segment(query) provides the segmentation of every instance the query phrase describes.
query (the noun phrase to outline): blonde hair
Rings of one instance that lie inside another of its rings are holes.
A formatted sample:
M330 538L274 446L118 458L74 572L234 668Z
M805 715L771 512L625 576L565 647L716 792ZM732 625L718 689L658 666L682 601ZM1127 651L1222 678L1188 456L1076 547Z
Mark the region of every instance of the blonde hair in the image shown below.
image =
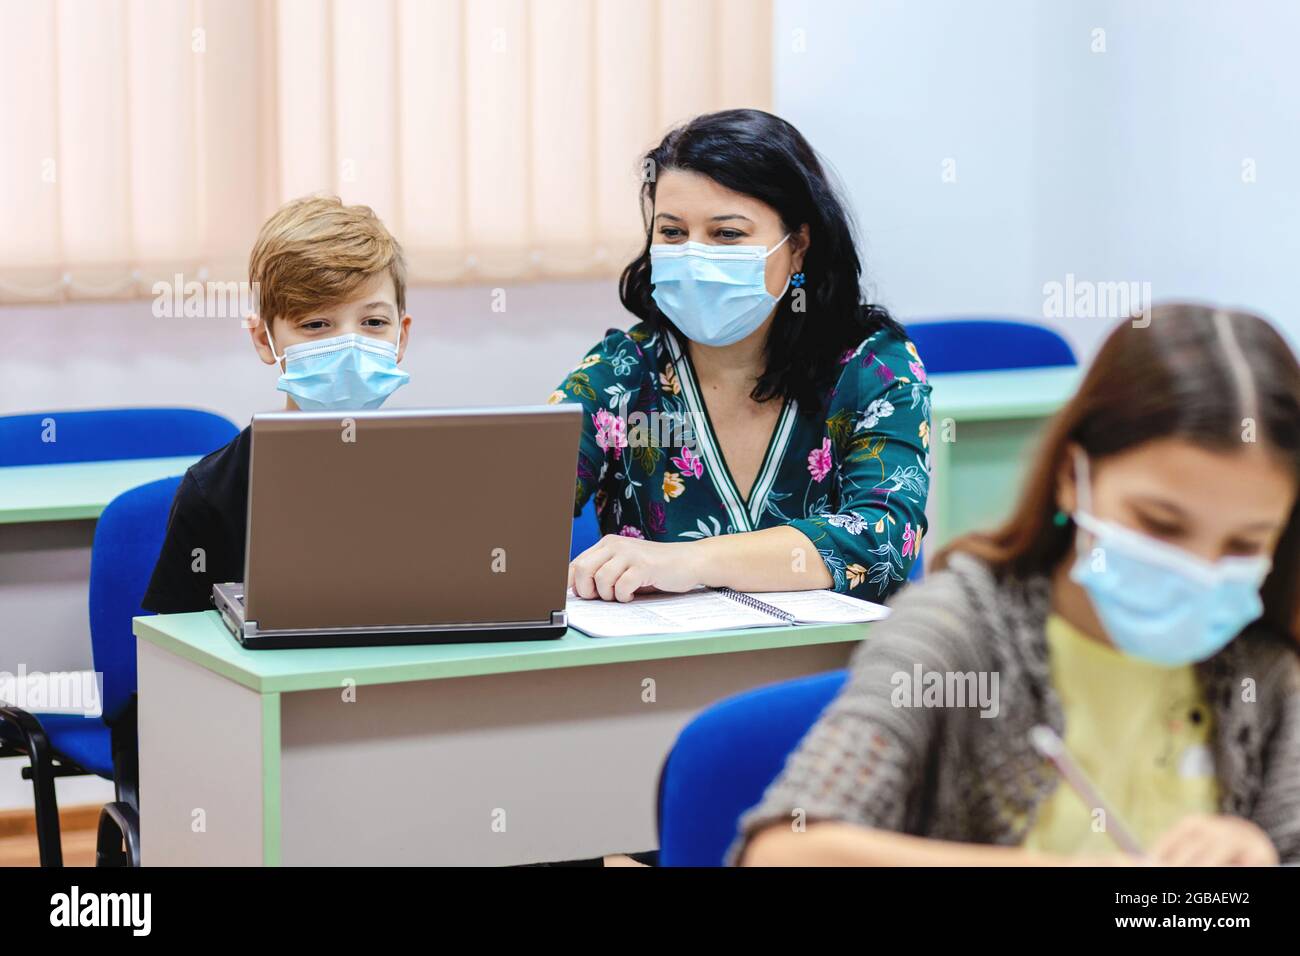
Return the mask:
M338 197L306 197L288 202L272 215L261 228L249 260L250 281L257 290L259 315L267 323L276 318L295 318L317 308L345 301L374 277L386 271L392 279L399 316L405 313L406 270L402 249L373 211L364 205L344 206Z

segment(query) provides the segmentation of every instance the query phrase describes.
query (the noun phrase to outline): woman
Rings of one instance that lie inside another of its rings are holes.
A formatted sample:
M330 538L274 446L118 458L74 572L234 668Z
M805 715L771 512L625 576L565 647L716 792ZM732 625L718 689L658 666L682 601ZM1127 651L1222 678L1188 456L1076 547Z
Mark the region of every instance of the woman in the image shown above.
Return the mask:
M1051 424L1013 516L998 531L961 538L934 559L937 571L899 597L892 616L856 652L849 682L801 744L760 804L743 819L736 855L753 864L1036 864L1084 860L1123 862L1136 847L1152 861L1188 865L1300 862L1300 692L1297 680L1297 577L1300 573L1300 368L1284 340L1260 317L1190 305L1156 307L1148 327L1125 323L1107 338L1077 393ZM1035 749L1051 727L1108 806L1086 804ZM961 700L945 691L971 679L995 690L992 701Z
M701 585L760 591L829 588L879 601L903 583L920 550L929 477L929 388L921 361L902 329L883 309L862 302L859 260L846 213L811 147L789 123L762 111L736 110L702 116L671 132L644 159L650 174L642 189L647 245L621 276L621 302L640 322L627 331L611 330L562 383L551 401L579 401L587 408L577 480L576 509L593 493L605 538L572 561L569 583L581 597L628 601L638 590L684 591Z

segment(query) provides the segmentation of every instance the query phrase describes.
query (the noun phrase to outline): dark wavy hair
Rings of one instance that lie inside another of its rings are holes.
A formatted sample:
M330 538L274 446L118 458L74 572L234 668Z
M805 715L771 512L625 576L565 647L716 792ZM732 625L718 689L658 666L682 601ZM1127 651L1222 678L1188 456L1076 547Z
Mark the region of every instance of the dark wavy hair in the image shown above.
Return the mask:
M655 173L644 180L640 195L647 242L639 255L624 269L620 282L620 300L630 312L654 327L673 326L653 302L649 248L652 241L656 182L666 170L684 170L703 174L724 187L762 201L777 212L787 232L808 225L809 245L804 260L806 303L804 312L792 310L790 290L780 301L766 342L766 367L750 396L756 401L792 397L806 413L815 414L839 376L841 356L882 327L903 339L905 332L883 307L865 303L860 282L862 270L849 215L815 151L793 125L775 115L748 108L704 114L670 131L659 144L645 155L643 167Z

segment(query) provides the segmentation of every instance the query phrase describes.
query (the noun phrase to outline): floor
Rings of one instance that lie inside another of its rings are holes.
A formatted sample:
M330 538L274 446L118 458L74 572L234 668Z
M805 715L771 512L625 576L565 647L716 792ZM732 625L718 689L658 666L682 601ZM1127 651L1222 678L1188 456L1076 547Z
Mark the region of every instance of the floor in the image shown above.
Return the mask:
M61 811L62 843L65 867L94 866L98 807L70 807ZM0 821L0 867L34 867L39 865L39 856L35 832L34 815L7 814ZM604 866L643 866L645 865L624 855L612 855L604 858Z
M60 812L64 866L94 866L95 856L96 830L99 806L61 808ZM39 866L39 856L35 832L34 815L6 812L0 818L0 867Z
M96 834L94 829L64 831L62 841L64 865L71 867L89 867L94 865ZM0 837L0 867L34 867L40 865L36 840L34 836Z

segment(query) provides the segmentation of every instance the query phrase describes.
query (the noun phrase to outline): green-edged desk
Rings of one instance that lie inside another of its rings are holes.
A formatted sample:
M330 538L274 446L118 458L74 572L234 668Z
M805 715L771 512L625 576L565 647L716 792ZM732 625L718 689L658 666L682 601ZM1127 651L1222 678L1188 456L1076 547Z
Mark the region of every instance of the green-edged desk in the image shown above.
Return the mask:
M866 626L796 627L637 638L591 639L573 630L553 641L315 650L244 650L212 612L135 618L138 654L142 858L145 865L520 864L650 850L657 845L655 810L659 769L679 731L700 710L721 698L755 686L843 667Z
M164 477L183 474L197 456L27 466L0 467L0 619L4 620L5 636L0 648L0 669L12 670L21 662L29 670L83 670L92 667L87 624L87 586L95 522L110 501L127 489Z
M934 375L929 378L932 385L932 426L931 430L932 482L927 512L930 528L926 541L928 555L960 533L992 526L1005 517L1021 486L1029 454L1044 422L1070 398L1081 380L1082 372L1077 366Z

